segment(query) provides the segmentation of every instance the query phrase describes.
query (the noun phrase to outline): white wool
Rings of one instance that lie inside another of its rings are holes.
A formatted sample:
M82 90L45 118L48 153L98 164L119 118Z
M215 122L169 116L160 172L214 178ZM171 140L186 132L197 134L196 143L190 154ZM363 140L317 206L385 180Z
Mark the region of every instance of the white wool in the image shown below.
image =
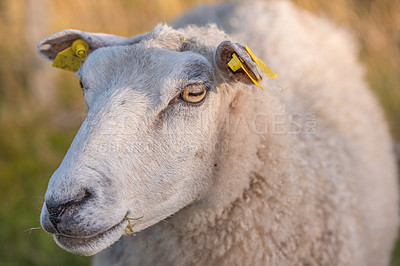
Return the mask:
M43 206L41 221L43 228L56 236L57 243L68 251L84 255L96 254L93 265L387 265L397 232L398 220L398 188L394 155L391 141L383 114L364 80L364 72L357 59L357 48L351 36L331 23L301 10L285 1L209 5L196 9L176 21L174 29L167 25L158 25L152 32L129 38L67 30L44 39L39 45L50 44L50 48L39 50L40 54L50 59L77 38L86 40L93 50L78 73L85 88L85 97L89 113L60 166L51 178L45 198L47 203L81 202L70 206L62 214L57 233L49 221L49 207ZM215 58L218 45L227 40L247 45L280 76L274 81L263 75L263 91L241 77L239 82L230 78L239 76L217 67L219 58ZM207 87L209 91L201 104L191 105L180 99L180 91L194 84ZM127 225L126 217L139 219L129 221L138 232L136 237L122 236Z

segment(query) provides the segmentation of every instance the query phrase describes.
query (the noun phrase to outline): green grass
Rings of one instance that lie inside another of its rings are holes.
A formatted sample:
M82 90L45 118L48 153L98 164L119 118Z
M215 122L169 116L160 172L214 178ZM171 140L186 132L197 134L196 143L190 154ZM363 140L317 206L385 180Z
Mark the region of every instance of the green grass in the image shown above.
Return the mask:
M61 129L49 126L46 114L39 116L43 117L20 123L16 120L6 125L2 124L2 134L0 140L0 175L1 179L0 208L0 241L1 245L0 260L0 265L88 265L89 259L72 255L64 251L57 246L50 235L39 229L30 231L27 229L40 227L39 217L44 195L49 178L60 162L76 132L76 128Z

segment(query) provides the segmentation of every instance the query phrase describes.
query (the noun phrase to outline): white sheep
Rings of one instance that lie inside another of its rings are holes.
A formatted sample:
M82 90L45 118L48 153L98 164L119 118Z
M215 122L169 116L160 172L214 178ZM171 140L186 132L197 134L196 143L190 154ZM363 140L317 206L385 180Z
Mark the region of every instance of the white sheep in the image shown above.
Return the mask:
M78 71L89 112L60 166L50 179L41 215L42 228L53 234L60 247L77 254L92 255L101 251L94 259L94 265L388 265L398 223L398 191L395 162L388 130L382 112L363 79L364 73L357 59L357 49L350 35L330 23L299 9L285 1L211 5L197 9L178 20L174 29L166 25L159 25L150 33L128 38L70 30L62 31L40 41L39 54L51 59L77 39L82 39L89 44L89 55ZM233 53L240 55L255 79L259 74L259 70L244 48L245 43L278 74L279 78L270 81L265 75L262 84L265 91L254 85L242 69L234 73L227 65ZM122 235L138 232L136 237ZM194 23L200 26L183 26Z

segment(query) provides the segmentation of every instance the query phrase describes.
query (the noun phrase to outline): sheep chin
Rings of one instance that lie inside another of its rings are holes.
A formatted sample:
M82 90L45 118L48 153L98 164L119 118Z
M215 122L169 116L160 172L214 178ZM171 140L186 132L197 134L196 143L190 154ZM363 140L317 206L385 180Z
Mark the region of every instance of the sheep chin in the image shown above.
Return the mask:
M59 246L65 250L74 254L85 256L91 256L101 251L110 246L120 239L121 236L124 235L124 230L128 224L126 220L124 220L119 223L111 228L101 233L88 237L71 237L63 235L54 235L54 240Z

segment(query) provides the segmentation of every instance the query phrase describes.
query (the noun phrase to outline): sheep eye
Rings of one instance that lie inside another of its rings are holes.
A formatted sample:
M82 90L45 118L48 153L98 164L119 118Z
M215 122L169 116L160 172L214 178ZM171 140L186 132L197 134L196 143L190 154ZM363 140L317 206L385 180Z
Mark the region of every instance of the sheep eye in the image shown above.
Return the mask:
M181 98L185 101L189 103L198 103L202 101L204 99L207 92L207 89L203 86L189 86L183 90L181 94Z

